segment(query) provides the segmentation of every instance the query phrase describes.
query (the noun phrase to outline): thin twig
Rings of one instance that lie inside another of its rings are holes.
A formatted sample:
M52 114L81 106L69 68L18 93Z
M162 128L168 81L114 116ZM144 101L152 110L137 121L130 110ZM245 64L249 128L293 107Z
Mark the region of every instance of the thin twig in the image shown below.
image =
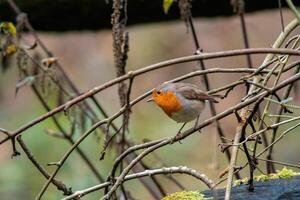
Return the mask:
M283 17L282 8L281 0L278 0L278 5L280 14L280 18L281 24L282 32L284 32L285 26L284 25L284 21Z
M265 148L260 152L259 152L257 156L259 156L263 154L265 152L271 147L273 146L285 136L285 135L299 126L300 126L300 123L297 123L297 124L291 127L286 130L275 140L267 147Z
M270 160L262 158L255 158L258 160L266 161L267 162L271 162L275 164L281 165L289 167L291 167L295 168L300 169L300 166L298 165L296 165L284 162L272 160Z

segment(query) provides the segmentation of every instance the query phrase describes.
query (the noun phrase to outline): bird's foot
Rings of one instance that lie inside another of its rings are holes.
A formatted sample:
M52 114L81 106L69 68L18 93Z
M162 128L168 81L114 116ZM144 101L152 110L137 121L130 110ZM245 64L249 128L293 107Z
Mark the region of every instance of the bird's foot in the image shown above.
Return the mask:
M178 140L181 136L181 132L178 132L175 137L172 137L170 141L170 144L174 144L172 143L176 142L177 139L180 144L181 144L183 143L179 140Z

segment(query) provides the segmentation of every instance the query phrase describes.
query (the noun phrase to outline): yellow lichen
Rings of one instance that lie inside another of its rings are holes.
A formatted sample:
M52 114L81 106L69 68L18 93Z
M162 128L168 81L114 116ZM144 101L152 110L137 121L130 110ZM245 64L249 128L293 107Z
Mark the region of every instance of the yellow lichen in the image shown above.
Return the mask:
M177 192L170 194L162 199L163 200L209 200L213 198L205 198L205 196L199 192L195 191L180 191L182 192Z

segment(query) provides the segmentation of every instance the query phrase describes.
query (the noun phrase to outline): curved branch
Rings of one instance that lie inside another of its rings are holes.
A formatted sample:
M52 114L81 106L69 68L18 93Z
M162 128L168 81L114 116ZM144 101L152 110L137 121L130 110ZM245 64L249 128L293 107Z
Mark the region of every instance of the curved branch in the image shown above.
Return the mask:
M71 100L62 105L55 108L49 112L35 119L23 126L12 132L11 136L7 137L0 141L0 145L12 138L17 136L24 131L42 121L61 111L68 109L72 106L82 101L111 86L128 79L138 76L147 72L165 67L176 64L200 60L205 60L209 59L226 57L242 55L249 54L261 54L265 53L274 54L282 54L295 55L300 56L300 52L295 50L283 49L261 48L255 48L251 49L244 49L224 51L220 52L208 53L204 53L200 55L195 55L177 58L165 61L155 64L149 66L138 70L129 72L124 75L114 79L94 88Z
M178 167L167 167L158 169L146 170L142 172L137 173L125 176L123 182L125 182L129 180L135 179L147 176L159 175L160 174L175 174L173 173L186 174L192 176L203 182L209 189L213 188L214 184L214 182L208 178L205 174L202 174L193 169L189 168L185 166L180 166ZM81 197L85 196L85 195L96 191L106 187L110 185L112 183L108 182L103 183L83 190L77 191L73 194L62 199L64 200L68 200L73 199L77 197Z

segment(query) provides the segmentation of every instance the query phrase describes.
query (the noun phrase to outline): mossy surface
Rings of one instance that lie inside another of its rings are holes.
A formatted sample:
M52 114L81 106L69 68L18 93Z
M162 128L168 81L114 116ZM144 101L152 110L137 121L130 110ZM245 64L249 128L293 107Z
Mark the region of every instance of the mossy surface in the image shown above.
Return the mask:
M281 170L277 170L277 173L266 175L261 174L263 175L254 176L254 181L266 181L276 179L285 179L290 178L295 176L300 175L300 173L296 172L291 169L289 169L285 167L284 166ZM245 179L236 180L234 183L235 187L236 186L243 184L247 184L249 179L247 178L243 178Z
M180 192L176 192L169 195L163 198L162 200L209 200L213 198L205 198L205 196L199 192L195 191L182 191Z

